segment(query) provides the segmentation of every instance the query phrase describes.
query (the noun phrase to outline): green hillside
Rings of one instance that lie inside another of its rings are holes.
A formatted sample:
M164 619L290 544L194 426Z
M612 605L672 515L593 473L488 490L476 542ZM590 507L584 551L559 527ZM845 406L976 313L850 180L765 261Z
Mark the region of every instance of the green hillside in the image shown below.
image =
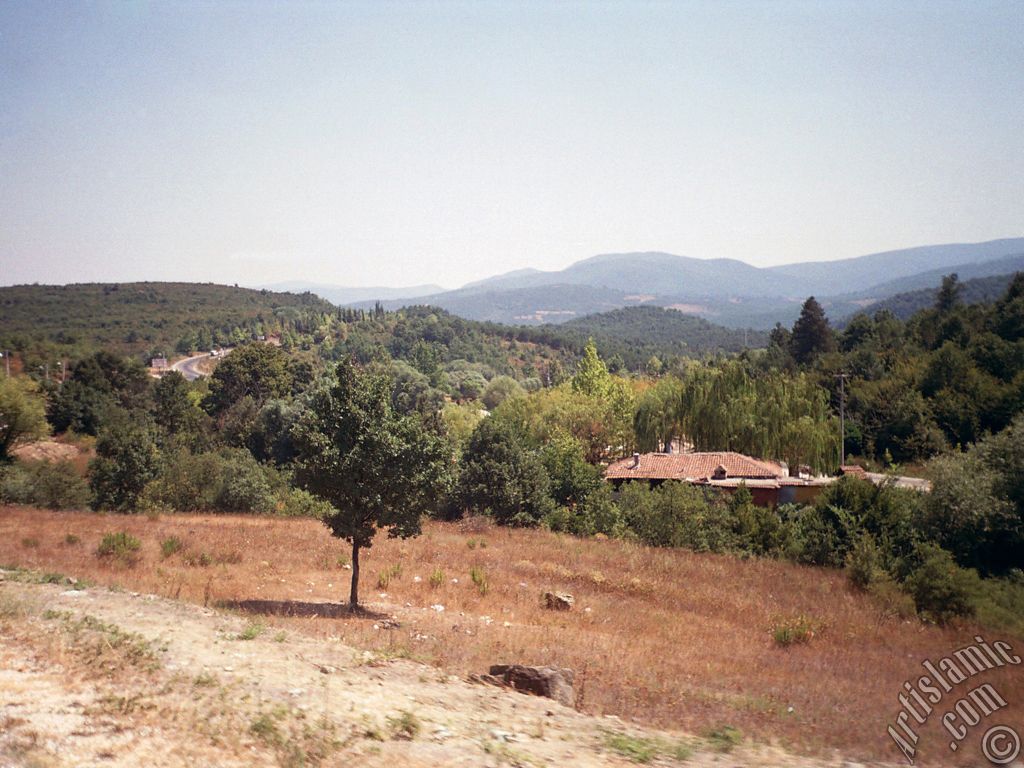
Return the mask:
M644 365L653 355L664 361L670 357L696 357L717 353L734 353L747 349L767 346L767 333L762 331L732 329L711 323L704 319L676 311L653 306L641 306L624 308L571 320L561 326L560 330L578 338L593 337L602 353L608 357L618 355L628 368L636 369Z
M917 312L934 306L938 293L938 287L935 287L901 293L870 305L862 310L871 313L883 310L891 311L895 316L905 321ZM1013 274L1000 275L967 280L961 283L961 299L965 304L992 303L1004 295L1014 276Z
M334 306L311 293L291 294L210 284L144 282L115 284L27 285L0 288L0 345L15 349L44 345L71 355L98 347L136 356L168 355L236 343L260 334L292 332L310 327L321 314L335 312Z
M20 352L36 366L105 349L145 360L155 355L175 356L219 346L236 345L263 335L277 335L285 348L331 361L349 353L360 360L403 359L425 372L463 360L478 367L488 378L495 374L556 379L570 369L588 339L593 336L602 355L631 370L642 369L653 355L666 363L677 357L694 357L766 345L765 333L723 328L696 317L651 306L625 308L575 319L563 325L524 326L467 320L434 307L418 306L397 310L340 308L311 293L283 293L210 284L145 282L119 284L29 285L0 288L0 348Z

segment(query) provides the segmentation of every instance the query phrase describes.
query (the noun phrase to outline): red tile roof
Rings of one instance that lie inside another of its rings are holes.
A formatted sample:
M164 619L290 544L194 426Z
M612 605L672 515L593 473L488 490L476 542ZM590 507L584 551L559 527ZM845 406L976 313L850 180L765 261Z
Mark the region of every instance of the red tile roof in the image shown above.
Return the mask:
M724 468L726 478L773 479L787 475L779 464L756 459L734 452L706 452L679 454L649 453L640 455L638 465L634 466L634 457L628 457L612 463L605 472L605 479L652 479L701 480L714 478L716 470L720 467Z

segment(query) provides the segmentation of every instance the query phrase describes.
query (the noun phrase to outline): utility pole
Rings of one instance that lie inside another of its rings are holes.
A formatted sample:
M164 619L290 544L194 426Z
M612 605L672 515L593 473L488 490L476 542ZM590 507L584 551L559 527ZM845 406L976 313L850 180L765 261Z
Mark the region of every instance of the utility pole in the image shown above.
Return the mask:
M845 466L845 460L845 382L848 377L846 373L835 374L840 383L840 406L841 438L840 443L841 455L840 466Z

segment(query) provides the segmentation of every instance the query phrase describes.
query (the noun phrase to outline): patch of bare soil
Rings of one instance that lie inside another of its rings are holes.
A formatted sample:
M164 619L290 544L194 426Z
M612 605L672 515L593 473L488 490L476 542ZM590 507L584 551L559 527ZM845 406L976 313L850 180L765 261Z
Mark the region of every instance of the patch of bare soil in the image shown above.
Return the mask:
M17 458L28 461L35 461L42 460L54 462L75 460L79 454L79 450L76 446L47 439L18 446L11 451Z
M640 729L613 718L587 716L544 699L463 680L412 661L353 649L333 637L326 640L268 627L235 614L148 595L99 588L71 589L68 584L28 583L24 573L0 572L0 766L360 765L365 766L594 766L635 764L839 766L843 761L800 758L769 746Z

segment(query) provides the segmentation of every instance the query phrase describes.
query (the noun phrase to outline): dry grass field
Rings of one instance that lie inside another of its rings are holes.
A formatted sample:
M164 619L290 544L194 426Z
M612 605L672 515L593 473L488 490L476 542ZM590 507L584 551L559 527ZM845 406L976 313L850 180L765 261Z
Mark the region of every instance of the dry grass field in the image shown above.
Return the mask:
M980 632L974 625L939 628L886 615L870 598L850 590L842 573L769 561L648 548L617 541L583 540L542 531L499 529L476 521L460 524L429 523L420 538L406 541L380 539L362 556L362 596L370 615L348 616L338 605L348 594L347 547L314 521L230 516L124 516L0 507L0 563L63 573L98 584L205 604L225 604L271 627L318 637L334 637L385 656L420 660L459 675L485 671L492 663L552 664L576 669L578 703L583 710L698 734L732 725L749 738L803 752L896 762L901 757L885 732L898 711L902 682L920 675L920 661L944 657ZM1024 725L1024 676L1017 667L985 674L1012 706L997 714L998 722ZM143 542L136 562L106 562L95 553L103 534L127 530ZM934 716L922 732L919 764L949 763L948 739ZM773 638L775 628L802 616L816 629L809 642L780 647ZM544 610L540 597L546 589L571 592L577 603L570 613ZM978 729L958 754L968 764L977 757ZM166 556L160 544L176 536L183 548ZM1024 639L988 634L987 639L1007 639L1019 652Z

